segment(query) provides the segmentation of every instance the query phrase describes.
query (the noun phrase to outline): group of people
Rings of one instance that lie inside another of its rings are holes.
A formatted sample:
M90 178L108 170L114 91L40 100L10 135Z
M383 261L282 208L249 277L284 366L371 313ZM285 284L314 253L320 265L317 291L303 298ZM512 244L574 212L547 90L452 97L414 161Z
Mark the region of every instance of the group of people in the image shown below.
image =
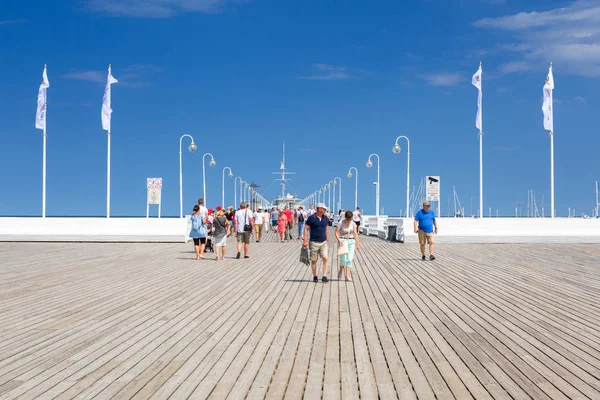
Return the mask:
M322 282L328 282L328 228L331 224L326 205L320 202L316 208L311 204L309 209L305 211L303 205L292 211L287 205L281 211L274 207L270 211L261 207L254 211L250 210L250 204L241 201L238 211L229 206L226 211L219 206L214 210L204 207L204 199L200 198L194 207L191 219L192 227L189 235L193 240L197 260L204 259L208 237L212 236L212 244L215 248L215 260L225 259L227 237L235 234L237 241L237 252L236 259L240 259L243 251L245 259L249 258L249 249L250 239L253 233L258 244L263 234L271 230L279 234L281 242L293 239L293 227L297 226L298 239L302 240L304 248L308 248L314 283L318 282L317 261L322 258ZM335 230L335 236L338 243L340 257L338 279L352 282L351 270L356 250L360 253L360 226L361 216L359 208L355 211L340 211L338 224ZM437 222L428 202L423 202L423 208L415 215L414 230L418 234L422 260L426 260L425 247L429 243L430 260L435 260L433 235L438 233Z

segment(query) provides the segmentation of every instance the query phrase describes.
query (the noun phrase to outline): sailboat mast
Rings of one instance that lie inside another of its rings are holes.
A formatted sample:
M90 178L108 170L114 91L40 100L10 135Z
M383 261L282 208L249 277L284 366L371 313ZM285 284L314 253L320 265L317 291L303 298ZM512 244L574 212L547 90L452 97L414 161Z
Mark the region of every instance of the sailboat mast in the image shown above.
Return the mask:
M282 164L281 168L282 178L282 198L285 198L285 142L283 142L283 149Z

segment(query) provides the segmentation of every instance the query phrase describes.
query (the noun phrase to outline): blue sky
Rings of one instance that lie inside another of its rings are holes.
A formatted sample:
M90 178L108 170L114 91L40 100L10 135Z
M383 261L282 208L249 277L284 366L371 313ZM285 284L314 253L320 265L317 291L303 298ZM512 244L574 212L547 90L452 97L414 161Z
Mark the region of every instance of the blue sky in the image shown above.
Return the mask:
M411 186L425 175L441 175L443 214L454 185L467 214L477 211L479 188L479 147L475 122L477 91L470 82L480 60L484 66L484 210L512 216L517 203L526 203L528 189L536 187L538 207L550 208L549 140L542 124L542 88L550 60L554 63L556 208L558 215L566 215L570 207L590 215L594 206L594 183L600 176L596 160L600 142L597 125L600 87L600 6L597 1L499 0L362 1L188 0L74 0L55 2L25 1L0 3L0 173L3 182L0 199L0 215L41 215L41 131L34 129L37 93L44 63L49 65L47 215L104 215L106 194L106 134L101 127L100 112L108 62L120 83L112 85L112 215L145 215L145 178L163 177L163 216L179 214L178 165L179 137L184 133L192 134L200 150L194 154L184 153L184 210L188 211L202 192L202 153L212 152L218 165L207 170L209 207L220 203L222 167L229 166L246 181L256 181L263 196L274 199L280 189L270 173L279 169L282 141L287 143L287 168L298 173L289 189L303 198L336 176L343 178L343 207L353 207L354 180L345 177L350 166L359 168L359 204L366 213L374 213L376 169L364 166L371 152L381 156L381 204L387 214L396 215L405 207L406 153L392 154L395 137L406 134L411 140ZM233 180L226 180L226 204L233 204Z

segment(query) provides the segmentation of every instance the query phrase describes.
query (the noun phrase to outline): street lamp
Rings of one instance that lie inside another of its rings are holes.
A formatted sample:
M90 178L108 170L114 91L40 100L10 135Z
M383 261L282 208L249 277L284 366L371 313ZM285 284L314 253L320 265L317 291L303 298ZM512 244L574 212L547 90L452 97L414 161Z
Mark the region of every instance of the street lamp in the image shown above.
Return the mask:
M222 173L222 200L221 205L224 209L225 208L224 193L224 186L225 170L229 170L228 177L230 178L233 176L232 171L230 167L224 167Z
M245 200L246 195L246 191L244 190L247 186L247 182L242 180L241 182L240 180L240 202L244 202ZM245 184L246 186L244 186Z
M333 180L327 184L328 192L328 205L330 213L332 210L331 206L332 204L332 198L331 193L332 185L336 185L335 184ZM335 203L335 192L334 190L333 199L333 203ZM335 204L334 207L335 209Z
M371 158L373 156L377 157L378 165L377 171L376 192L376 217L379 217L379 212L380 190L380 159L378 155L374 153L369 156L366 166L370 169L373 165Z
M395 144L392 149L393 153L398 154L402 151L397 141L402 138L406 139L407 143L407 168L406 191L406 218L409 218L409 214L410 196L409 192L410 184L410 143L409 139L405 136L399 136L396 140Z
M207 206L208 204L206 196L206 189L205 170L205 157L210 154L211 158L211 159L208 166L213 167L217 164L216 163L211 153L205 153L203 156L202 160L203 182L203 193L204 205Z
M334 185L338 184L336 180L339 180L339 192L338 207L337 205L338 210L342 209L342 181L340 177L335 177L333 181L334 181Z
M242 178L238 176L234 179L234 209L237 209L238 205L237 200L237 181L239 178L240 182L240 199L241 197L241 186Z
M354 209L358 208L357 199L358 175L358 171L356 167L350 167L350 168L347 175L349 177L347 178L352 178L352 169L356 170L355 171L356 176L355 183L355 205Z
M188 134L184 134L180 139L179 160L179 166L180 200L180 218L183 218L182 203L182 197L183 193L182 186L182 141L184 137L188 137L192 140L191 141L190 145L188 146L188 150L193 153L197 150L197 147L192 136Z

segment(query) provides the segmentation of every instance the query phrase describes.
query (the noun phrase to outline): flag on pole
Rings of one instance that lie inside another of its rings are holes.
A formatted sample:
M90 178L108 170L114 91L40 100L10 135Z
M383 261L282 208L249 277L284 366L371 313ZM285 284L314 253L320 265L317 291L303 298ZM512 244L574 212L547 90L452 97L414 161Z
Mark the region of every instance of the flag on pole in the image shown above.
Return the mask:
M283 170L284 170L284 164L282 161L281 164L280 169Z
M554 82L552 70L552 66L549 67L549 72L543 87L543 102L542 109L544 117L543 121L544 127L547 131L553 132L553 101L552 97L554 86Z
M46 121L47 101L47 97L46 93L47 89L50 85L48 79L46 66L44 66L42 83L39 88L37 104L36 121L36 129L42 129L45 133L46 127Z
M111 84L119 82L111 75L111 68L109 64L107 82L103 98L101 117L102 117L102 125L104 130L110 132L111 128L111 115L112 111L111 106Z
M472 78L472 83L478 90L478 109L476 117L476 127L482 132L482 67L480 64L479 68Z

